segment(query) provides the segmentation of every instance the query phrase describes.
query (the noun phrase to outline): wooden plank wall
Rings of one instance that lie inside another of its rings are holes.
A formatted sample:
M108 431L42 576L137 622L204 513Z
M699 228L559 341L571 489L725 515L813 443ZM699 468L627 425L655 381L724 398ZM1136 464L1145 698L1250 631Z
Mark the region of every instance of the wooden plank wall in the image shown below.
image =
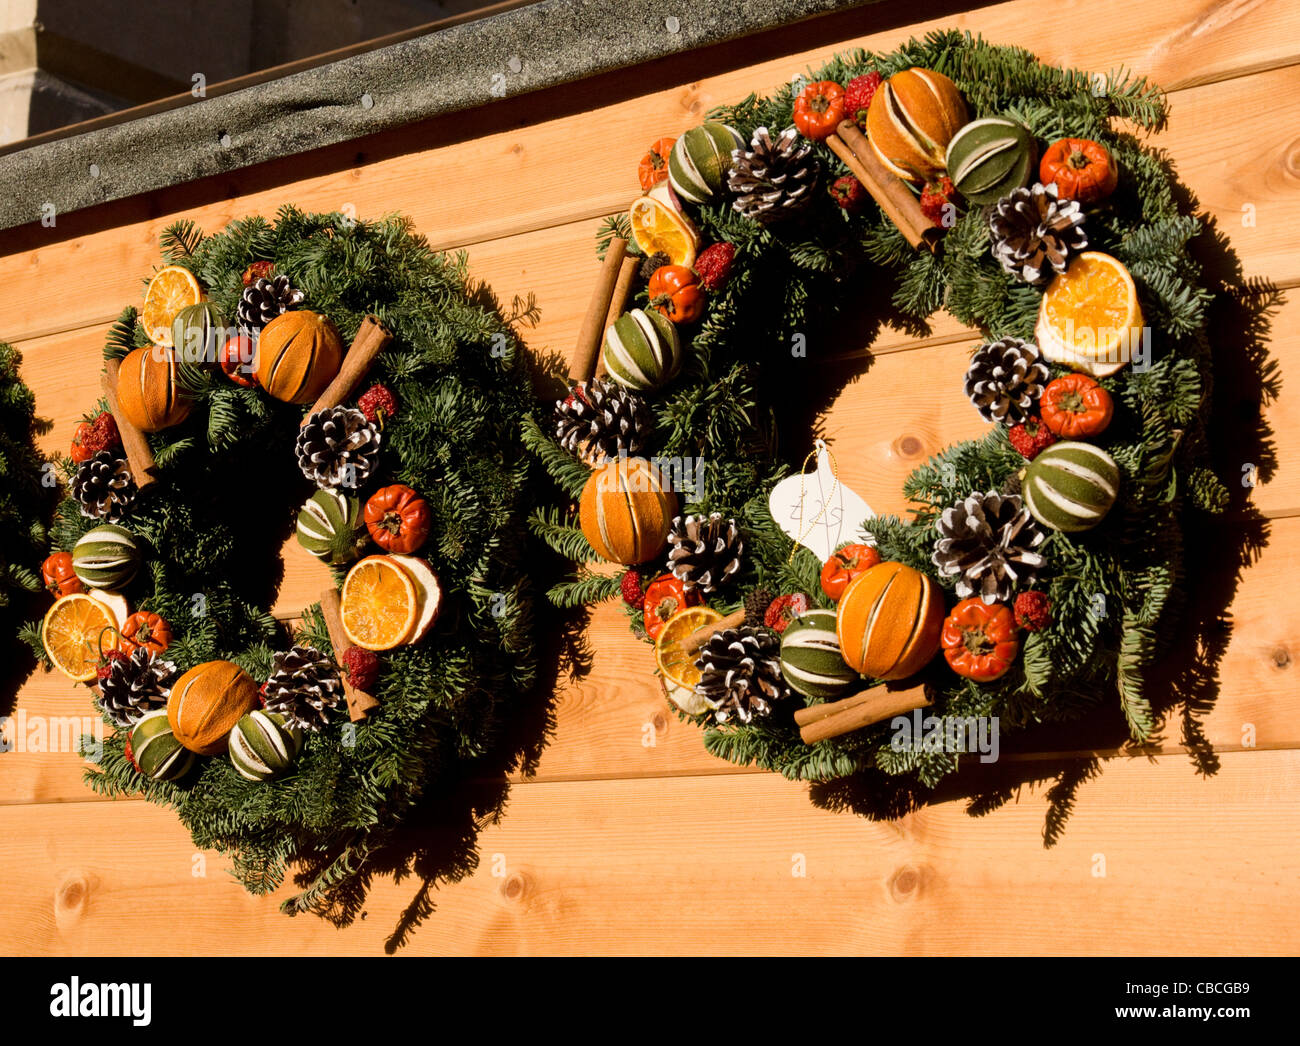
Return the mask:
M704 753L697 729L677 723L659 695L647 647L629 637L617 607L598 608L590 624L594 671L556 696L557 729L533 777L512 785L503 817L479 835L480 866L462 882L437 886L437 912L406 945L410 953L1067 953L1294 952L1300 945L1300 915L1291 903L1300 863L1292 827L1300 810L1300 693L1295 678L1300 611L1290 601L1300 549L1300 437L1293 395L1268 404L1256 428L1246 381L1226 373L1223 394L1243 400L1242 430L1220 455L1230 480L1261 465L1249 502L1264 534L1247 570L1216 560L1197 565L1234 594L1217 701L1201 722L1219 754L1219 772L1200 776L1182 746L1176 717L1146 759L1114 752L1115 733L1065 732L988 768L964 769L947 797L890 823L856 815L846 797L721 764ZM21 347L41 414L53 420L44 447L65 448L76 420L97 395L97 358L106 327L155 264L159 229L183 215L214 231L231 218L291 202L312 209L410 213L436 246L468 250L473 271L502 297L536 292L543 320L526 338L537 353L570 351L597 266L591 247L596 218L626 206L635 191L634 162L652 138L686 129L712 105L776 85L846 46L893 47L913 33L950 25L1034 49L1046 60L1102 71L1121 65L1154 78L1170 91L1172 120L1158 140L1238 255L1237 279L1262 278L1295 295L1300 263L1292 242L1300 220L1300 46L1295 8L1282 0L1172 0L1157 6L1113 0L1043 4L1022 0L963 11L901 0L499 105L473 123L461 116L59 219L57 226L0 232L0 337ZM140 802L100 802L83 788L75 755L6 753L0 768L0 951L8 953L378 953L415 887L376 882L363 920L343 932L309 916L290 920L233 884L217 855L198 856L171 814ZM940 316L924 339L885 328L869 343L842 346L850 381L823 421L850 484L879 512L904 510L901 480L925 456L982 430L956 379L974 334ZM17 705L31 715L85 715L86 690L39 673L24 684ZM320 568L291 542L276 613L290 618L320 590ZM1061 774L1083 781L1061 843L1043 848L1048 789ZM1276 312L1269 350L1285 379L1300 362L1300 304ZM965 811L969 796L1000 793L1007 801L978 819Z

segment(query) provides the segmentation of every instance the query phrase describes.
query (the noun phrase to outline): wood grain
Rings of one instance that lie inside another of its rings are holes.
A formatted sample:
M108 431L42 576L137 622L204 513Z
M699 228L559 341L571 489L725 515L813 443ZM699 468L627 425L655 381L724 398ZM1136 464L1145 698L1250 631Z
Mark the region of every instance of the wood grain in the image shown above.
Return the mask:
M770 775L517 785L510 791L509 816L478 836L479 866L471 878L432 894L438 909L405 949L409 954L966 954L1291 954L1300 930L1300 913L1292 902L1300 855L1286 826L1300 817L1300 752L1228 754L1218 775L1199 778L1183 758L1111 761L1082 788L1060 844L1043 849L1044 791L1057 767L1037 766L1003 807L972 821L961 801L939 803L889 823L816 808L804 787ZM379 881L368 898L365 918L343 934L315 917L283 918L272 900L247 897L226 873L220 856L197 854L171 812L138 802L0 808L7 888L0 893L0 952L11 954L110 954L124 951L123 926L131 926L131 950L163 954L377 954L416 886ZM998 782L975 764L961 773L963 787L975 793Z

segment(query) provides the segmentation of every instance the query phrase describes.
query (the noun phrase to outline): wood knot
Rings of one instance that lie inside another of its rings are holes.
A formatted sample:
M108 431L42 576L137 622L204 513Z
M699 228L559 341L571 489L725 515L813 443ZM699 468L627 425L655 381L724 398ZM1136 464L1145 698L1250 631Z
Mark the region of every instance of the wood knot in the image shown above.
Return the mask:
M894 451L897 456L905 458L918 458L924 454L924 442L916 436L907 435L899 438L894 444Z
M527 877L521 872L513 872L503 882L500 889L502 896L508 900L517 902L522 900L526 894L528 885Z
M662 713L657 713L652 719L652 725L656 733L663 733L667 728L668 724L666 716Z
M523 146L517 142L512 145L510 150L513 155L518 156L523 153Z
M1291 657L1287 648L1283 647L1279 647L1272 652L1271 658L1275 667L1279 669L1285 669L1289 667L1291 663Z
M920 893L924 878L922 870L912 866L904 865L895 871L887 883L891 898L899 902L911 900Z
M54 912L56 925L62 929L66 928L81 919L89 905L90 895L94 884L90 878L80 872L71 872L57 887L54 899Z
M1287 173L1294 177L1300 177L1300 139L1296 139L1287 146L1283 165Z

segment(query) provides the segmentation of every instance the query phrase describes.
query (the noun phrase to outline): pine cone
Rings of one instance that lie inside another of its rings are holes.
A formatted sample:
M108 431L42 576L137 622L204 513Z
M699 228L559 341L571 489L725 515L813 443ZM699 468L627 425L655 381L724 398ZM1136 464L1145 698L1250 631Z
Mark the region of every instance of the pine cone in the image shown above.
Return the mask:
M775 593L770 589L764 586L760 586L747 593L744 599L745 625L756 628L765 627L765 620L766 612L775 597Z
M755 129L749 150L737 149L732 152L733 163L727 175L728 188L737 196L732 205L737 212L762 224L777 222L797 214L814 199L821 172L821 166L810 143L792 126L773 139L765 126Z
M963 501L944 510L936 524L939 536L934 545L932 559L942 576L957 577L956 592L961 599L977 595L986 603L1009 600L1017 588L1028 586L1047 560L1035 551L1048 535L1031 517L1018 495L973 492Z
M663 252L655 252L645 258L640 267L638 274L643 281L648 282L657 269L672 263L671 256Z
M1017 338L1005 338L981 346L973 356L965 378L964 389L984 420L991 423L1000 423L1010 427L1023 423L1033 411L1051 374L1037 345Z
M674 518L669 537L668 570L680 580L688 593L697 588L704 594L712 594L728 583L739 570L744 546L735 519L726 519L716 512L705 519L695 515Z
M297 645L286 651L273 654L272 672L264 688L264 698L266 710L282 715L292 725L315 732L327 724L343 699L342 681L337 668L331 659L312 647Z
M989 219L993 255L1008 273L1029 283L1037 283L1066 270L1071 255L1085 249L1089 243L1082 225L1084 216L1080 203L1058 200L1056 184L1035 183L1031 188L1016 188L991 209Z
M165 707L170 692L165 684L175 676L177 669L172 662L164 660L145 648L138 648L128 657L116 658L109 663L107 674L99 682L99 707L118 727L129 728L148 712Z
M105 449L79 465L71 485L72 494L79 504L84 516L112 523L119 522L136 497L138 492L127 459Z
M277 275L271 279L257 278L243 292L237 307L237 323L241 328L251 331L258 331L284 312L296 308L304 299L303 292L292 287L287 275Z
M694 690L711 706L716 723L725 723L734 718L743 723L771 714L773 703L787 697L789 693L780 669L780 639L769 630L743 626L738 629L728 629L714 635L707 641L695 663L702 675Z
M380 430L367 421L361 410L338 406L325 409L312 414L298 432L295 450L297 461L304 476L323 489L346 488L356 490L366 483L378 465L381 437Z
M566 400L556 401L556 435L562 447L585 461L594 462L623 455L638 456L646 447L654 427L654 420L645 399L617 384L598 379L589 383L578 383Z

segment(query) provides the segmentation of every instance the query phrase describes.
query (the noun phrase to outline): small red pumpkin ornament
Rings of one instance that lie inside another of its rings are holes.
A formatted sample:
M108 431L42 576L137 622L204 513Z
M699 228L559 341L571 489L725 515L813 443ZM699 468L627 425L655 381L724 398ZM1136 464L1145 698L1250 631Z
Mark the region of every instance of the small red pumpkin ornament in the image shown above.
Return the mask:
M159 655L166 651L172 642L173 634L170 624L158 614L144 611L131 614L122 625L119 634L119 649L128 656L142 648Z
M662 137L654 142L639 162L638 171L639 184L644 191L648 191L660 182L668 178L668 161L676 140L672 137Z
M647 291L651 305L671 321L679 324L695 322L703 315L706 303L699 277L687 267L679 265L665 265L656 269L649 280Z
M1020 647L1016 621L1011 608L1001 603L985 604L980 598L969 598L957 603L944 622L940 640L945 659L957 674L979 682L991 682L1003 676L1014 662Z
M881 562L881 557L875 548L865 544L848 544L833 553L824 565L820 575L820 583L823 591L830 600L838 601L852 580L865 571Z
M245 332L226 340L218 351L219 365L227 377L236 384L248 388L257 388L255 365L256 340Z
M1113 418L1114 404L1112 397L1092 376L1082 373L1074 373L1052 380L1045 388L1040 398L1039 406L1043 423L1055 435L1068 439L1085 439L1098 435L1106 429Z
M659 576L646 588L643 603L644 622L647 635L653 640L657 638L671 617L686 607L701 602L697 593L688 596L681 581L671 574L664 574Z
M845 91L841 85L833 81L819 81L808 84L800 93L793 106L793 121L797 129L804 137L817 141L823 141L831 135L845 118Z
M52 553L42 564L42 576L45 587L56 598L84 591L84 585L74 572L72 555L65 551Z
M406 554L416 551L428 538L431 527L431 519L427 502L411 488L403 484L394 484L381 489L369 498L364 509L364 520L372 539L389 553Z
M93 431L93 425L87 421L82 421L75 426L69 454L73 462L80 464L88 460L93 454L88 443L88 439Z
M1059 198L1087 203L1102 199L1114 191L1118 183L1118 172L1109 150L1101 143L1086 139L1066 138L1053 143L1045 152L1040 162L1039 180L1044 184L1056 183Z

